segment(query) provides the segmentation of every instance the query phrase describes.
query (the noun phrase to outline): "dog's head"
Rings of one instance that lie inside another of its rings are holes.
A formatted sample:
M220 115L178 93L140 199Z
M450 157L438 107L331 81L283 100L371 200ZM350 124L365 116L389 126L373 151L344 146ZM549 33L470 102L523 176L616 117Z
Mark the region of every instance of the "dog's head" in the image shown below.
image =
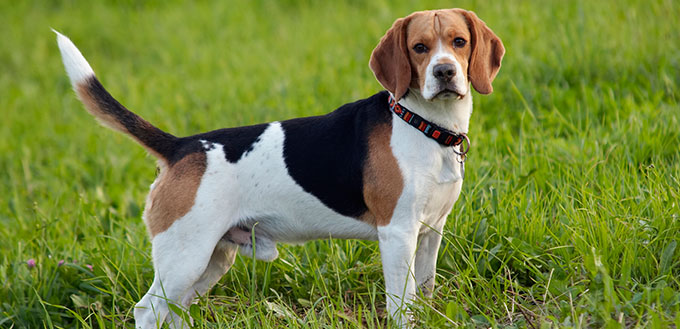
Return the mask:
M501 40L473 12L460 9L439 10L416 12L404 18L398 19L383 37L371 55L370 66L379 82L398 99L402 98L409 88L419 91L426 100L438 99L461 98L468 93L470 83L480 94L490 94L493 90L492 83L500 67L505 50Z

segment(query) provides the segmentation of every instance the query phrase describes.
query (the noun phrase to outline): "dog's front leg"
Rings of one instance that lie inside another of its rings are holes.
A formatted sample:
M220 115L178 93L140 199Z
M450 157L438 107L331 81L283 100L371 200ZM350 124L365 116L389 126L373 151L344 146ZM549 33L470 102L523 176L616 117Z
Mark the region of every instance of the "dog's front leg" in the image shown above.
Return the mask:
M395 321L399 327L407 327L408 323L409 313L407 308L412 302L415 296L416 288L413 267L417 242L418 227L407 227L393 223L392 224L378 228L378 235L384 274L386 291L387 307L388 312Z
M419 238L415 262L415 272L416 284L425 297L432 297L435 281L437 257L442 237L442 229L433 227L427 229Z

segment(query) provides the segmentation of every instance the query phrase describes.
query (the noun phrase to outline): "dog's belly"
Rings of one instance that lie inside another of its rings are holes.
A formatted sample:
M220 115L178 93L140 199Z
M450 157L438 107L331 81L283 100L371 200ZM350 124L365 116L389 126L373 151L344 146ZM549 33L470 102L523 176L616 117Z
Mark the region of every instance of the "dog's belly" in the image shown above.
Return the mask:
M283 142L285 137L280 123L274 122L269 125L249 152L236 163L223 162L222 166L233 166L235 174L223 183L224 198L237 198L238 209L235 223L257 223L255 229L265 233L275 241L296 243L314 239L333 237L339 238L378 239L375 227L357 219L341 215L326 206L317 198L303 190L288 173L283 156Z

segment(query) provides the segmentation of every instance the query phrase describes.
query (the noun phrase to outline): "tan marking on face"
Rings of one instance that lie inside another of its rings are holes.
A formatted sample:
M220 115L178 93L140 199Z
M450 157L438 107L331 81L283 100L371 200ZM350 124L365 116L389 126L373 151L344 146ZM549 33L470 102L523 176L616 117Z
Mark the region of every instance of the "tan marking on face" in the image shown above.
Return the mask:
M467 76L470 54L471 56L470 33L469 28L464 16L459 11L459 9L451 9L447 10L442 10L419 12L414 15L407 29L407 43L409 50L409 55L412 71L412 76L411 87L423 90L425 83L427 68L432 58L437 52L442 51L453 56L460 64L463 72L458 72L455 74L464 74L467 82ZM465 39L468 42L462 47L458 48L453 45L454 39L458 37ZM413 49L419 42L427 47L429 51L419 54ZM452 61L445 59L436 64L452 63Z
M368 145L367 160L363 172L363 192L368 211L360 217L360 219L378 226L384 226L389 224L398 201L403 189L403 178L396 159L392 152L390 145L391 135L391 125L387 124L379 124L368 137Z
M194 204L197 191L202 177L205 171L207 164L206 154L203 152L196 152L186 156L168 168L162 169L153 189L150 193L145 210L145 216L147 227L152 237L167 230L176 220L187 214Z
M479 93L488 94L494 91L491 84L500 68L505 49L500 39L473 12L456 8L416 12L406 17L397 19L372 52L369 64L377 79L384 88L394 94L397 100L403 97L407 92L409 87L418 89L422 92L425 88L429 64L441 49L446 56L438 56L436 61L453 61L448 56L453 56L461 67L456 72L455 83L459 89L462 83L470 83ZM412 47L421 42L428 47L429 51L418 54ZM462 37L466 42L464 46L456 47L452 44L456 37Z

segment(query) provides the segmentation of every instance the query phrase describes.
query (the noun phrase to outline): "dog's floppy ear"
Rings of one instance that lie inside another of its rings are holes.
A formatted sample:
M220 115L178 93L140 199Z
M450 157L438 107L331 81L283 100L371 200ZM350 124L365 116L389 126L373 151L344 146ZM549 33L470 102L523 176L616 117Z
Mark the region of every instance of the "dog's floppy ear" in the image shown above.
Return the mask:
M372 53L369 64L376 78L384 88L392 93L397 100L401 99L406 93L411 82L411 68L406 37L406 32L411 16L398 19L382 38Z
M473 12L465 10L458 11L466 18L471 35L471 45L472 49L468 71L468 77L474 88L481 94L489 94L493 91L492 82L496 76L500 68L505 49L502 42L486 24Z

